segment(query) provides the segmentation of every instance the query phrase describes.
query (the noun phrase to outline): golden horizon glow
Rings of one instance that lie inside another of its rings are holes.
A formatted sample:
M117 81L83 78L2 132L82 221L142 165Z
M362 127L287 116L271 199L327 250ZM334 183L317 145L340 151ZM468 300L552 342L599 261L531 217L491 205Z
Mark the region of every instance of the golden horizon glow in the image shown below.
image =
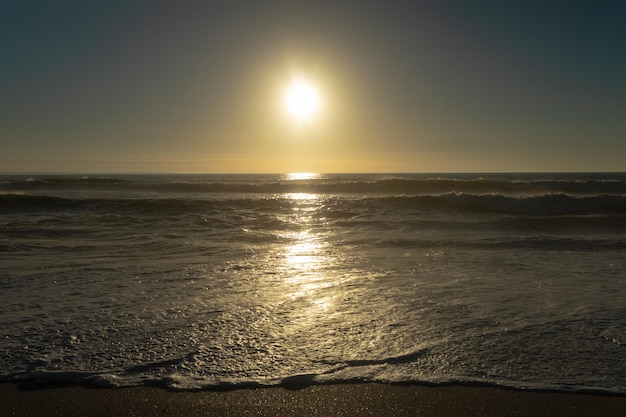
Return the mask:
M314 85L302 78L298 78L293 80L291 84L287 88L284 98L284 106L289 115L297 121L301 122L310 120L318 113L320 106L320 97L318 92Z

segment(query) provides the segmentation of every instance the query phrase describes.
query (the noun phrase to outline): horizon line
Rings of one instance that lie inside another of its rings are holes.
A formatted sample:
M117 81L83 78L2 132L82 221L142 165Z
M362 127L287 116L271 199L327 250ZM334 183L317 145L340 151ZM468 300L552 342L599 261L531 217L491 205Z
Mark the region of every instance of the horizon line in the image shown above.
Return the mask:
M561 171L557 170L553 171L502 171L494 170L492 171L351 171L314 172L310 171L272 172L187 172L165 171L0 171L0 175L4 176L13 175L81 175L85 176L90 175L282 175L306 173L321 175L399 175L417 175L440 174L490 174L494 175L501 174L626 174L626 171L615 171L611 170L603 171L592 171L588 170L576 171Z

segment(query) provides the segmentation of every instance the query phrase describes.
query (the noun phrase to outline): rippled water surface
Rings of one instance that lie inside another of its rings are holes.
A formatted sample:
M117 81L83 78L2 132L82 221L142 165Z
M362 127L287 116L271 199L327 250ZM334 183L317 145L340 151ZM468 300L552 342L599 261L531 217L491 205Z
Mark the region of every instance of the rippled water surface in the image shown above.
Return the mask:
M626 392L626 273L626 178L623 174L537 175L456 175L216 176L0 177L0 373L3 379L67 380L112 385L160 384L185 390L223 384L279 384L294 381L488 382L510 386L575 390L592 389Z

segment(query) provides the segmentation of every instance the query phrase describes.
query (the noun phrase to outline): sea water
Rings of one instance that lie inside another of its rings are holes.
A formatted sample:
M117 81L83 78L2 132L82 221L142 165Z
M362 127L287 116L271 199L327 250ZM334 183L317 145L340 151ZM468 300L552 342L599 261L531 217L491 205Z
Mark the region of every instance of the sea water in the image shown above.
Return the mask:
M0 380L68 381L109 386L160 385L175 389L364 381L399 383L482 383L521 388L626 392L626 174L202 175L0 176Z

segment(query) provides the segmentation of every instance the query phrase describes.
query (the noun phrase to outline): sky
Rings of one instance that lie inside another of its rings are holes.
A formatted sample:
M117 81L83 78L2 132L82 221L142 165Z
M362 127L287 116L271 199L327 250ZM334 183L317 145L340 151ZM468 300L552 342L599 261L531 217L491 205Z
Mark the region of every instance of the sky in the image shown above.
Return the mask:
M626 1L480 1L236 1L66 1L0 0L0 173L44 172L83 173L136 172L216 173L351 172L540 172L626 171ZM307 122L297 121L283 108L284 91L294 78L303 78L313 85L320 98L320 110Z

